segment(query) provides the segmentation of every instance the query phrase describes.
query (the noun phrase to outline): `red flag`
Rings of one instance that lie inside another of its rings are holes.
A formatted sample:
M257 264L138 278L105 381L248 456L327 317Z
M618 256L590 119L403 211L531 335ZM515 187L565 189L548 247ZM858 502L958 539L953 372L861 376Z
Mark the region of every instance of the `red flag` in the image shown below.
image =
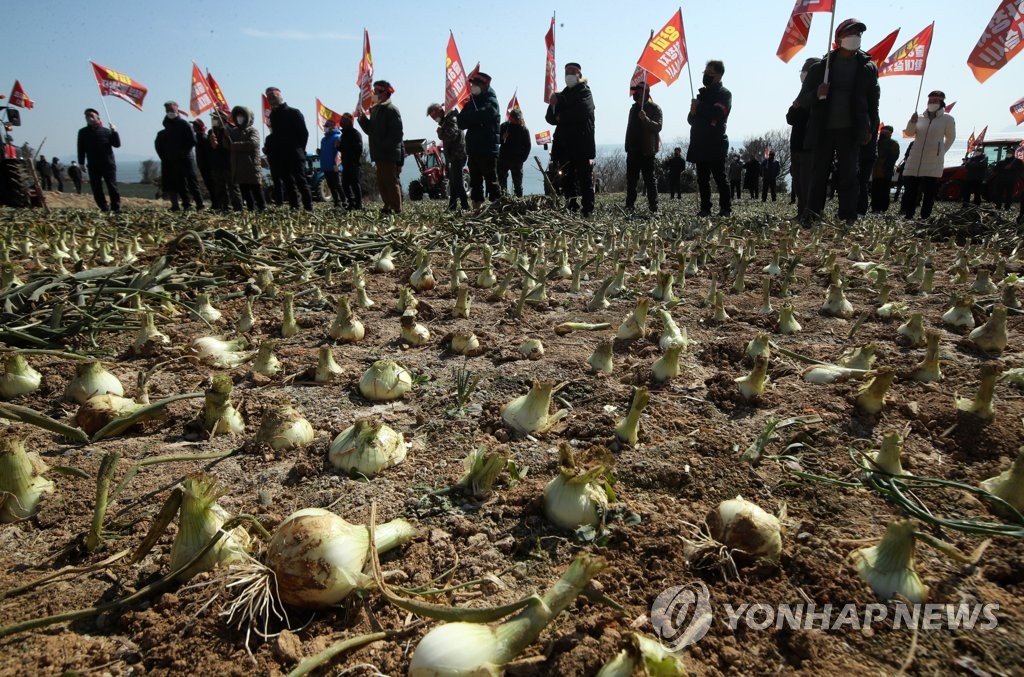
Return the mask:
M983 145L985 138L988 126L986 125L978 136L975 141L975 147L979 147Z
M334 111L323 104L319 98L316 98L316 106L317 128L322 131L327 120L333 120L336 126L340 126L341 118L341 114Z
M10 105L27 109L32 109L34 106L34 102L27 97L19 80L15 80L9 99Z
M767 160L768 159L771 152L771 150L769 147L765 147L764 151L763 152L763 159Z
M1010 111L1015 120L1017 125L1020 125L1024 120L1024 96L1022 98L1013 103L1010 107Z
M687 60L687 52L681 10L680 8L672 17L664 27L650 39L638 62L638 66L665 82L667 86L672 84L679 76Z
M210 72L207 69L206 77L210 90L214 100L214 105L216 109L221 111L226 114L230 114L231 109L219 85Z
M536 134L535 135L535 139L536 145L543 145L551 143L551 132L547 130Z
M445 112L461 108L470 98L468 82L453 34L450 31L450 35L446 50L445 83Z
M555 19L553 15L549 30L545 36L546 56L546 66L544 88L544 95L543 99L545 103L549 102L551 94L557 91L556 71L555 60Z
M94 70L94 74L102 96L113 96L123 99L141 111L144 99L148 92L145 86L124 74L99 65L94 62L90 62Z
M872 48L868 50L871 60L875 63L876 67L880 67L892 49L896 39L900 31L899 27Z
M966 150L966 154L969 155L973 153L974 147L976 143L976 138L973 129L972 132L969 136L967 141Z
M480 70L480 64L478 61L473 70L469 73L467 77L467 81L472 80L475 76L479 74Z
M189 108L191 114L194 118L214 107L215 103L208 83L197 65L193 63L191 79L191 92Z
M519 109L521 113L521 107L518 101L517 94L517 89L509 102L506 111L506 121L509 119L513 110Z
M658 77L638 65L637 65L630 80L630 91L636 86L646 83L648 88L661 81ZM648 42L654 37L654 33L652 29ZM644 48L646 51L646 43Z
M977 80L983 83L1024 48L1022 37L1024 30L1024 9L1019 0L1001 0L996 10L969 57L967 62Z
M261 103L263 123L267 128L271 127L270 119L271 107L268 99L265 93L261 95Z
M834 11L834 0L797 0L792 14L813 13L830 13Z
M1019 160L1024 161L1024 140L1019 145L1014 154L1015 158Z
M944 112L946 113L950 113L957 102L955 101L945 107Z
M783 62L787 63L800 51L806 46L813 15L809 13L793 13L790 17L776 53Z
M878 69L878 77L901 75L924 75L929 50L933 34L934 22L933 22L891 55L885 61Z
M373 94L372 87L374 70L369 38L368 31L364 28L364 39L363 54L359 64L357 79L356 83L360 90L360 94L357 106L357 111L368 111L373 105Z

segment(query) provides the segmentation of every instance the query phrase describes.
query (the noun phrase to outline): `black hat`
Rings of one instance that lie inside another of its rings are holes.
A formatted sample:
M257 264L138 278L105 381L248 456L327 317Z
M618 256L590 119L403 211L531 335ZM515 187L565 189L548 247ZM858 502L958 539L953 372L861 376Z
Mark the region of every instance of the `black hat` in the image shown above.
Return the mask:
M99 114L99 113L96 109L92 108L88 108L84 110L84 115L95 114L98 118Z
M582 68L580 64L576 62L569 62L565 64L565 68L569 68L571 67L576 69L582 71Z
M842 35L849 33L862 33L866 31L866 25L858 19L854 18L850 18L841 22L837 27L835 31L835 36L837 39Z
M483 72L476 72L470 79L471 82L477 82L484 85L489 86L492 78L487 74Z
M946 95L940 90L932 90L928 95L928 97L936 97L941 98L944 102Z

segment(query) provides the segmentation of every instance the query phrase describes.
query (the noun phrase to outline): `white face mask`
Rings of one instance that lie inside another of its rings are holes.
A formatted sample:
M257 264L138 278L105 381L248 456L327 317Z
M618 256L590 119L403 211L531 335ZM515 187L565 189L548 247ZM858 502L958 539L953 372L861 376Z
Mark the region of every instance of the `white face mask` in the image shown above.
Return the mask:
M173 112L168 112L165 114L167 119L169 120L173 120L177 118L179 113L171 111Z
M481 87L477 85L473 85L471 88L471 92L473 96L479 96L482 92L482 91Z
M578 76L571 74L566 74L565 77L565 83L567 87L575 87L578 83Z
M800 80L802 84L805 80L807 76L807 72L803 70L800 74Z
M859 49L861 45L861 37L856 35L843 37L840 43L842 48L851 51L855 51Z
M940 104L928 104L927 106L927 110L932 113L936 113L940 110L941 106Z
M237 125L242 126L244 125L247 119L245 116L240 115L235 117L235 121Z

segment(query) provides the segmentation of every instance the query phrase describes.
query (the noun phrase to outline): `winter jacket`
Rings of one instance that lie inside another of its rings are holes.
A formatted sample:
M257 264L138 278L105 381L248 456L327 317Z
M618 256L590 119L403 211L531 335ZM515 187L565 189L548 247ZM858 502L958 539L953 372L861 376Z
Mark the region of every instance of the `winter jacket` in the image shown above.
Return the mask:
M642 107L648 119L642 122L639 116L641 107L639 103L634 103L629 112L625 136L625 153L645 157L654 157L660 148L660 133L663 122L663 114L661 108L651 100L647 100Z
M64 167L58 158L54 157L52 160L51 165L53 175L55 178L59 178L63 176Z
M728 169L730 182L740 182L742 179L744 164L737 159L734 159L730 161Z
M956 139L955 119L941 108L935 114L927 113L919 116L916 122L910 121L904 131L906 136L915 140L904 168L904 176L927 177L941 177L944 167L944 156Z
M683 157L674 155L667 159L664 163L665 170L669 176L675 176L677 177L685 171L686 163Z
M781 170L781 166L778 160L774 159L764 159L761 164L761 173L766 182L774 182L778 177Z
M251 109L243 106L235 106L231 113L233 119L243 113L246 117L245 125L237 125L229 129L231 158L231 183L250 185L261 185L260 143L259 133L253 126L253 114Z
M212 166L212 149L209 142L208 133L204 131L196 133L196 141L195 154L197 166L201 174L209 172Z
M38 174L42 177L52 177L52 169L50 163L44 159L38 159L35 164L36 170Z
M786 121L792 127L790 137L790 148L792 152L801 152L805 150L805 138L810 114L807 108L799 105L791 105L786 114Z
M532 141L529 129L523 124L516 124L505 122L500 125L499 131L501 142L499 153L499 161L510 163L523 164L529 158L532 147Z
M700 88L696 98L697 104L695 112L688 114L687 121L691 128L689 145L686 159L690 162L698 163L711 162L723 162L729 149L729 143L726 131L728 117L731 110L731 93L718 82L712 85Z
M118 132L112 131L108 128L101 126L92 127L88 126L79 129L77 144L79 166L84 165L88 159L88 169L92 172L100 172L107 168L117 167L113 152L113 148L120 148L121 142Z
M179 116L172 119L164 118L163 123L164 134L162 138L163 152L160 156L163 161L171 164L180 166L191 162L192 151L196 144L194 133L191 125Z
M210 142L210 150L211 168L219 171L230 172L231 166L231 159L230 136L226 128L222 126L214 126L208 134L208 142L215 136L218 144L215 149Z
M73 164L68 167L67 171L69 178L73 181L77 181L82 179L82 171L80 166L76 164Z
M458 111L453 109L443 117L437 129L437 135L442 144L447 161L456 165L464 164L466 160L466 148L464 132L459 129L458 122Z
M575 87L566 87L558 94L554 103L549 104L545 117L548 123L555 126L551 155L553 161L567 161L577 159L594 159L596 155L595 130L595 107L591 90L585 79L581 79Z
M900 151L899 144L894 140L890 138L888 139L880 139L877 144L877 156L872 169L872 179L887 179L891 180L895 170L895 166L900 157Z
M761 173L761 166L755 159L750 159L743 165L744 173L744 187L748 189L757 189L760 175Z
M358 130L353 127L342 128L338 147L341 153L341 159L343 167L351 167L355 168L360 166L363 153L363 142L362 135Z
M879 114L878 109L880 94L877 69L869 54L859 50L852 58L856 60L856 68L850 98L851 112L851 122L850 131L855 142L863 145L867 139L875 137L879 124ZM823 101L818 99L817 89L824 81L826 60L824 59L809 68L798 98L799 105L810 112L803 149L812 149L815 144L827 131L831 95ZM838 50L834 50L827 58L831 61L839 58Z
M472 96L458 115L458 127L466 131L466 150L468 156L497 156L500 148L500 109L496 93L490 86L478 95Z
M338 150L338 146L341 136L340 130L336 127L326 132L320 142L319 157L320 155L320 167L322 171L334 171L338 169L337 162Z
M368 137L370 158L375 163L380 162L401 163L403 158L403 122L399 111L390 98L385 101L378 103L371 108L369 117L363 115L358 118L358 122Z
M275 159L286 161L297 159L305 161L306 155L306 150L309 134L301 111L283 103L271 111L269 118L271 127L276 138L274 149ZM249 111L249 125L251 129L252 122L251 111Z
M965 177L967 181L983 181L987 172L988 164L988 158L983 154L971 155L965 162Z

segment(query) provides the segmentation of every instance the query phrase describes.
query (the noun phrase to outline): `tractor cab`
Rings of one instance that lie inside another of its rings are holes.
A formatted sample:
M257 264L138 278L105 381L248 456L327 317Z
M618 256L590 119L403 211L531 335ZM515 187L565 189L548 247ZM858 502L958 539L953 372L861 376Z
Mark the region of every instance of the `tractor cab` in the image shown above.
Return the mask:
M414 201L422 200L424 196L434 199L444 199L448 197L448 187L447 164L443 147L434 142L423 139L405 139L404 144L404 152L407 157L412 157L416 163L420 178L411 181L408 187L409 198ZM468 187L468 170L464 169L461 179L464 185Z

